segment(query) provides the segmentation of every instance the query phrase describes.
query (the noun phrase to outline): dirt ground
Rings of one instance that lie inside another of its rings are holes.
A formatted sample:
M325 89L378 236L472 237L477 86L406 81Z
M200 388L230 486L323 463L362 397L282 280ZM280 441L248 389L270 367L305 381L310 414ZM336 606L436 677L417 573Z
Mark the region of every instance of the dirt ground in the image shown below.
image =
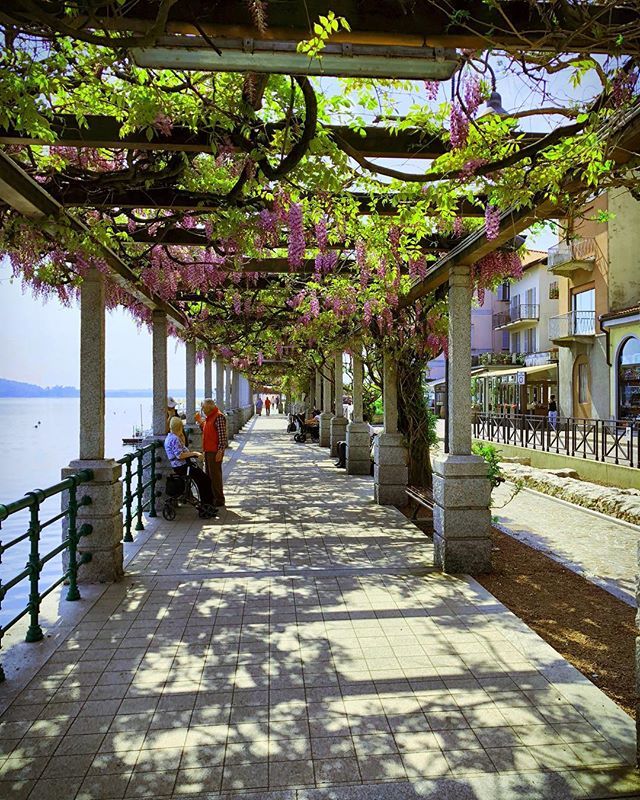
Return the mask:
M489 591L630 715L635 718L635 683L634 670L635 648L635 609L535 550L494 528L492 532L493 546L493 573L475 577ZM422 511L417 526L428 535L432 535L432 524L426 512ZM411 512L406 508L401 510L409 517Z

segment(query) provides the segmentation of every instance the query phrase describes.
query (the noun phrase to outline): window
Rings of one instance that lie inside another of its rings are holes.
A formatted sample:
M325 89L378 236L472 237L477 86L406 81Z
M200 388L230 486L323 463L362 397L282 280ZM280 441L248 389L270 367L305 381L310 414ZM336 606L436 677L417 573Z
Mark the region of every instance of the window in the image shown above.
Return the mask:
M530 328L524 331L524 352L528 354L536 352L536 328Z
M520 349L520 336L519 332L511 334L511 353L517 353L521 352Z
M554 281L549 283L549 299L553 300L554 299L559 299L559 281Z
M618 415L620 419L631 418L640 416L640 338L631 335L623 344L619 352L617 364Z
M584 404L588 402L588 366L585 362L578 364L578 404Z
M510 298L510 290L511 286L507 281L498 287L497 292L497 299L502 302L509 302Z

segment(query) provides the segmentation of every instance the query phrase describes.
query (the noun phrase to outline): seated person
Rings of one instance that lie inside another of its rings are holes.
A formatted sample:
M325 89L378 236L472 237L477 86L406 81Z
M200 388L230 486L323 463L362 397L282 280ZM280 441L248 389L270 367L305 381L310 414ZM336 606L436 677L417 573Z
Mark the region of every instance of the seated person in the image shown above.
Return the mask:
M320 417L321 411L315 408L312 413L311 417L305 420L305 425L315 426L319 426L320 421Z
M212 487L210 479L202 469L191 460L203 457L201 453L188 450L184 443L184 428L182 420L175 415L170 421L170 432L165 439L164 446L170 463L177 475L188 475L196 482L201 503L214 507Z

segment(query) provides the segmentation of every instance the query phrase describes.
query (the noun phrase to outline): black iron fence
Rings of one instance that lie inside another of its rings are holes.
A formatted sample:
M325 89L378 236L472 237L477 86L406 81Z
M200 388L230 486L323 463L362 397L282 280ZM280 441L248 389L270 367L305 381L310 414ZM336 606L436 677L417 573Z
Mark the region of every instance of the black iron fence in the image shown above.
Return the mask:
M0 644L5 633L28 614L29 624L26 635L26 642L38 642L44 637L40 622L40 607L43 600L63 582L69 583L65 599L72 601L81 599L77 583L78 567L91 559L91 554L85 551L79 559L77 551L80 539L92 533L92 525L86 524L77 527L77 513L79 508L92 502L88 495L78 497L78 487L92 480L94 474L89 470L83 470L50 487L29 492L19 500L0 506L0 525L12 515L26 510L29 515L29 525L27 531L0 545L0 563L5 553L27 541L29 549L28 561L24 569L9 580L0 584L0 609L8 593L25 580L29 582L29 591L27 605L15 613L11 619L0 627ZM44 530L62 520L66 520L66 536L59 544L44 555L40 551L40 538ZM60 576L44 590L41 586L41 574L45 565L64 551L68 551L67 565ZM66 492L66 507L59 513L43 521L40 514L40 506L47 499ZM0 664L0 682L6 678Z
M150 518L157 517L155 501L159 494L156 490L156 485L158 478L155 465L161 460L156 454L156 449L160 447L160 442L153 442L116 461L123 467L122 483L123 487L124 533L123 542L133 542L132 527L135 519L135 531L144 531L143 512L147 510Z
M524 415L502 415L490 413L477 413L473 423L473 434L474 438L558 454L633 467L640 467L640 421L625 421L558 417L554 420L546 416Z

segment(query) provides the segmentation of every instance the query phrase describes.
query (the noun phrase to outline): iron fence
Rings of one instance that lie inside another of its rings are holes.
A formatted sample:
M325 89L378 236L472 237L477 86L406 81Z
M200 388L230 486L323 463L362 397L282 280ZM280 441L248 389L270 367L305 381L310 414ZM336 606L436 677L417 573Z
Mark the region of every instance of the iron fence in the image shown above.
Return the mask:
M123 466L123 473L122 484L123 488L124 532L123 541L128 542L133 542L132 526L135 519L135 531L144 531L143 513L146 509L152 518L157 516L155 501L159 494L156 490L156 485L159 477L156 470L156 464L161 460L156 454L156 449L161 446L159 442L152 442L119 459L117 463ZM145 482L145 472L149 477ZM135 488L132 487L135 479Z
M68 582L66 600L73 601L81 599L77 583L78 567L92 558L90 552L84 552L78 559L78 546L80 539L91 534L93 526L86 524L77 527L77 513L79 508L91 504L91 496L85 495L78 499L78 486L93 480L92 470L83 470L46 489L37 489L27 493L22 499L0 506L0 525L12 515L25 510L29 512L29 525L28 530L5 543L0 542L0 563L5 552L28 540L29 545L29 556L25 568L11 579L0 584L0 609L8 593L23 581L29 581L29 592L27 604L6 623L0 626L0 646L5 633L25 616L29 614L29 626L25 637L27 642L38 642L44 637L40 622L40 607L43 600L63 582ZM42 531L61 520L67 520L66 535L59 545L42 556L40 550L40 540ZM68 553L67 566L60 577L45 589L41 591L40 578L44 565L64 551ZM40 520L40 506L46 499L66 493L66 505L61 512L44 521ZM5 680L5 674L0 664L0 682Z
M626 421L559 417L554 421L546 416L524 415L503 415L488 413L479 413L474 417L473 428L474 438L569 456L632 467L640 467L640 421Z

